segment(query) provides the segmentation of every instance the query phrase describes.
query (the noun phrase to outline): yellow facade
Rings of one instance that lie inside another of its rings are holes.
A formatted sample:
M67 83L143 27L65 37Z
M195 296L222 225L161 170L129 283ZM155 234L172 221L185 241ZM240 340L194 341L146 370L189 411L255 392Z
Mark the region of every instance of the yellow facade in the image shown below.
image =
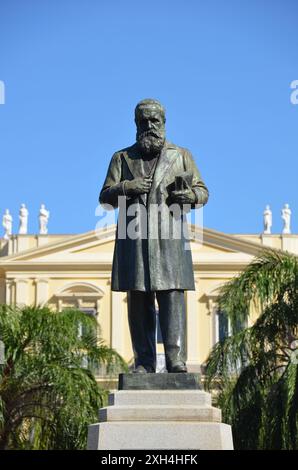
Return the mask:
M133 355L131 347L127 318L126 293L111 292L110 280L115 232L115 225L104 229L77 235L13 235L9 241L0 238L0 303L27 305L48 305L59 310L65 307L71 306L96 312L103 339L120 353L128 362L132 360ZM219 337L220 313L217 308L216 301L219 287L241 271L265 246L288 251L298 254L298 235L230 235L204 228L202 242L195 240L191 242L196 290L186 292L187 318L187 340L188 366L190 371L196 371L206 359L211 348ZM158 344L158 352L162 353L162 346Z

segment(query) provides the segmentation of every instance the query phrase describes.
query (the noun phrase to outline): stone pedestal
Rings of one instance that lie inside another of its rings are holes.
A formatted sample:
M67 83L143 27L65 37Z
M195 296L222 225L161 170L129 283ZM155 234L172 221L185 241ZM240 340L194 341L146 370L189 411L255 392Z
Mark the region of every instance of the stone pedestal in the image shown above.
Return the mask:
M109 395L109 405L99 411L100 422L89 426L88 435L88 450L143 449L179 449L210 450L233 449L231 427L221 422L221 411L211 405L211 395L201 390L199 374L121 374L119 382L120 390Z

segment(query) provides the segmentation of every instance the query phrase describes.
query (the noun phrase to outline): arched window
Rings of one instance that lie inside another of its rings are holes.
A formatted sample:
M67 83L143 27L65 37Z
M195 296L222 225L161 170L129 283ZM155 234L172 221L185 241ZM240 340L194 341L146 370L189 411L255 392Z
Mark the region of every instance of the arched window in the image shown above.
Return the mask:
M74 283L69 283L64 286L57 291L49 303L54 303L59 311L65 308L70 307L77 308L89 314L98 314L100 311L100 304L101 300L104 295L103 289L91 283L85 282L72 282Z

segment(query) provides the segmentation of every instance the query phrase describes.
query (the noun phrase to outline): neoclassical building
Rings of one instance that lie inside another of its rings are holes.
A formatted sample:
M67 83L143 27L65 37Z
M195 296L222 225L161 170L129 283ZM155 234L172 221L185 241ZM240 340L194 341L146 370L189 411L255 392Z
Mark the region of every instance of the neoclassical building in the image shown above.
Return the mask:
M15 304L42 305L46 304L58 310L70 306L76 307L90 314L95 315L101 328L101 334L106 343L113 347L129 362L133 356L128 328L125 293L112 292L110 280L115 233L115 225L108 228L76 235L11 235L8 240L0 239L0 303ZM204 227L202 242L194 239L191 244L196 285L196 290L186 292L187 318L187 353L189 370L197 370L205 361L212 346L224 335L228 333L229 326L225 317L217 308L218 289L240 271L267 246L298 254L298 235L285 234L281 235L270 234L254 235L230 235ZM158 352L162 360L162 345L158 343ZM254 314L249 321L254 322ZM157 340L161 340L157 331Z

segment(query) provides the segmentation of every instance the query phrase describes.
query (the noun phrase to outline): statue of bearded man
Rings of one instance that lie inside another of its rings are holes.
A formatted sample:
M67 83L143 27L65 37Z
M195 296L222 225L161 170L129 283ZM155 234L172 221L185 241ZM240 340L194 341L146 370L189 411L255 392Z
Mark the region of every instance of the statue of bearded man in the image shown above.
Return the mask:
M156 302L158 305L159 319L164 346L167 372L187 372L186 361L186 319L184 290L195 290L191 252L185 230L186 218L184 209L187 204L189 209L206 203L208 199L208 192L190 152L165 140L165 109L157 100L147 99L138 103L135 109L135 121L137 128L137 142L131 146L118 151L113 155L99 198L100 202L113 208L119 207L119 214L112 270L112 291L126 291L128 295L128 318L135 360L135 373L154 373L156 369ZM136 213L147 214L138 221L141 228L139 237L130 237L128 228ZM163 228L170 222L172 229L164 236ZM180 210L179 214L173 209L173 205ZM123 225L126 231L123 237Z

